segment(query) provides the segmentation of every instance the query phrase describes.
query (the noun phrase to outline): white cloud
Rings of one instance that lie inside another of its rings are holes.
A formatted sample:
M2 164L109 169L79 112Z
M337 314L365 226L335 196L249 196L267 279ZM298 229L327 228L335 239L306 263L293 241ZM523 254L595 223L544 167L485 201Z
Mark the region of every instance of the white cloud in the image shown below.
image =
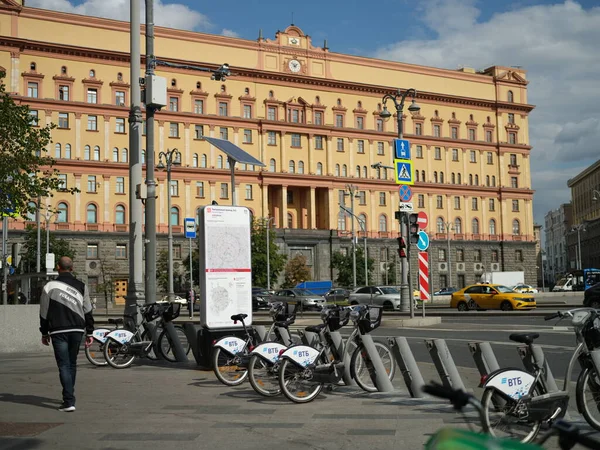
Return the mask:
M543 223L543 214L571 197L565 182L600 157L600 103L597 98L597 82L600 65L597 46L600 41L600 7L584 9L579 3L569 0L559 4L527 7L494 14L486 22L476 22L479 15L476 0L422 0L419 7L422 12L423 22L438 37L431 39L403 40L379 49L375 56L380 58L453 69L459 66L468 66L480 69L493 65L520 66L527 70L529 102L537 106L530 116L529 126L531 143L534 147L531 154L532 182L536 193L534 198L535 218L538 223Z
M70 0L27 0L27 6L72 13L128 21L130 16L129 12L130 0L85 0L81 5L74 5ZM191 9L185 5L176 3L166 3L161 0L154 0L154 13L155 25L178 29L201 31L208 31L213 27L207 16ZM144 20L144 4L142 0L142 24Z
M221 33L223 36L232 37L239 37L239 34L236 32L232 30L224 28Z

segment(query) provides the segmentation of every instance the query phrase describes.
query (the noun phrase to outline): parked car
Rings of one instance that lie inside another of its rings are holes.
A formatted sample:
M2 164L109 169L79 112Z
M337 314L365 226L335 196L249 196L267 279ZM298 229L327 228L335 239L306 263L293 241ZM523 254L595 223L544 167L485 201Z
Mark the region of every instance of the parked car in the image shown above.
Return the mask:
M342 302L348 300L350 294L349 290L341 288L334 288L325 293L324 296L327 302L335 302L333 303Z
M533 295L516 292L506 286L494 284L474 284L466 287L452 294L450 306L456 308L460 311L476 310L481 309L485 310L490 309L500 309L504 311L517 310L526 310L536 308L536 302Z
M271 293L267 289L252 287L252 307L253 311L266 310L270 308L270 304L272 297Z
M350 293L349 300L350 304L370 304L382 306L387 310L393 310L400 309L400 292L396 287L390 286L367 286L365 287L361 287Z
M538 289L532 286L521 283L511 287L515 292L526 293L539 293Z
M584 293L584 297L583 306L586 307L590 307L596 309L600 309L600 283L598 283L587 289Z
M433 293L434 296L449 295L450 295L458 290L457 289L453 287L444 287Z
M274 296L272 296L271 301L284 301L292 303L297 302L304 310L308 310L312 309L317 310L321 310L325 303L325 298L307 289L295 288L288 289L284 289L276 291Z

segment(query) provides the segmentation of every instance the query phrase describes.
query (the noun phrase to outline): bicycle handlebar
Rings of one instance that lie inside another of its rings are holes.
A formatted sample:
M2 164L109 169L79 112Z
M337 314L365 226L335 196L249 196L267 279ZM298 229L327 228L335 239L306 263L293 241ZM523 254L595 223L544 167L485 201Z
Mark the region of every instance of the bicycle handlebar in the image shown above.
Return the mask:
M556 313L551 314L547 316L544 316L544 320L547 321L562 317L562 315L560 312L556 312Z
M455 409L460 410L470 403L473 398L473 396L461 390L457 390L450 388L444 386L440 384L432 382L430 384L423 386L423 391L434 396L450 400L453 405Z
M551 437L557 434L559 439L559 448L571 448L576 444L592 449L596 449L600 448L600 441L597 440L587 435L581 433L580 429L576 426L562 419L554 421L549 431L543 435L539 442L541 446Z

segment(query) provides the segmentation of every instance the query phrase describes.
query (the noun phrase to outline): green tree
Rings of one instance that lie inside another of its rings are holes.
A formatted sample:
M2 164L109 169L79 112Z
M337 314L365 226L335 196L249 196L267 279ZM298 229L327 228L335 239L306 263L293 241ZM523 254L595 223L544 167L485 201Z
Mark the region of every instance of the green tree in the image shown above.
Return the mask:
M98 282L97 287L97 293L103 294L104 300L104 305L97 305L100 306L107 306L114 301L114 280L116 272L116 268L114 264L108 261L104 258L105 259L100 259L100 268L101 278Z
M311 273L310 268L306 265L307 260L305 256L301 255L297 255L288 262L285 267L285 279L283 287L288 288L294 287L298 284L307 281L311 280Z
M54 124L42 127L37 125L37 118L31 115L30 107L26 105L17 105L11 95L7 94L4 82L5 73L0 71L0 157L2 161L0 165L0 211L6 211L13 210L15 215L19 214L24 217L37 211L37 198L50 196L62 185L58 177L58 170L52 168L56 161L47 154L47 148L51 141L51 129L56 128ZM65 188L67 192L73 193L79 191L75 188Z
M267 287L267 263L266 230L264 225L261 221L254 218L251 227L251 247L252 255L251 259L252 271L252 280L253 286ZM272 285L284 268L287 256L279 252L279 248L275 242L276 235L273 229L269 229L269 251L270 273L270 279Z
M345 255L341 252L337 252L333 254L332 261L332 267L338 271L338 274L336 280L336 285L350 287L353 283L353 270L352 253ZM356 280L357 286L365 285L365 270L364 249L361 247L356 247ZM372 258L367 258L367 268L370 280L372 280L374 261Z
M26 229L25 240L23 246L24 255L22 256L20 268L20 273L35 273L37 262L37 229L32 225L28 225ZM49 247L50 252L55 254L56 261L63 256L67 256L74 260L76 253L68 241L58 238L50 232ZM41 267L43 272L45 268L46 236L46 230L42 228L40 231Z
M164 292L168 291L168 250L163 250L159 253L156 264L157 274L157 288Z

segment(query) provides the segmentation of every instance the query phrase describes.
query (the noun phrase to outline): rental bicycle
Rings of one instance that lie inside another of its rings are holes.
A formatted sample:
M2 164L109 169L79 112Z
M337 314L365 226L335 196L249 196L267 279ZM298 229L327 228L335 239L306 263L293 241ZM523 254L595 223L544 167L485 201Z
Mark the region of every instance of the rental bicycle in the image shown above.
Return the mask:
M123 318L109 318L108 323L115 326L111 329L105 328L95 328L92 334L93 341L90 346L85 346L85 355L90 363L96 366L105 366L108 364L104 356L104 346L106 342L106 337L111 331L122 328L124 322Z

